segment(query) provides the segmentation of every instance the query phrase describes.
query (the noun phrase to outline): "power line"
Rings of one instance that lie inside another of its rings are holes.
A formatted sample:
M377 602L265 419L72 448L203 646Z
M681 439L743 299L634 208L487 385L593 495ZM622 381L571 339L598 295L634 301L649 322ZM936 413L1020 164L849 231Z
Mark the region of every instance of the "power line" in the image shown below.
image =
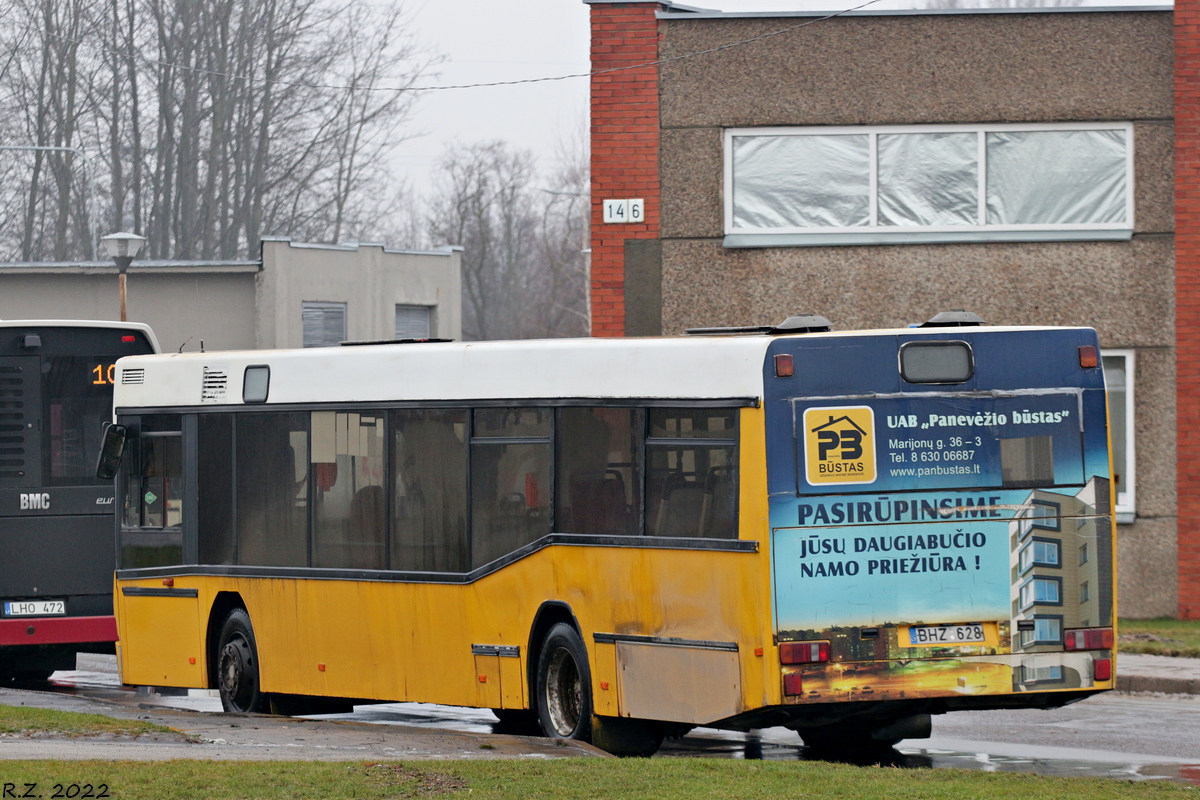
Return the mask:
M703 50L631 65L562 75L500 81L432 86L383 87L379 86L367 87L303 82L275 81L276 85L316 89L375 92L427 92L496 87L553 82L646 68L720 52L778 36L821 22L846 15L875 4L881 0L867 0L858 5L777 30ZM200 74L247 82L254 80L247 76L166 62L147 56L136 50L132 53L118 51L101 44L100 49L104 52L124 58L134 57L150 64L165 68L189 71ZM38 29L43 35L80 45L85 44L84 38L74 38Z

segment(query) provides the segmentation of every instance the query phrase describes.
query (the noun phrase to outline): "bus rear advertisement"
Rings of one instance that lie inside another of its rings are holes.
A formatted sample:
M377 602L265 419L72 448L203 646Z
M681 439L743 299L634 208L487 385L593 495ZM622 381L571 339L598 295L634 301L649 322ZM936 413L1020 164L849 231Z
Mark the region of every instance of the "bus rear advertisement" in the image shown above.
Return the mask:
M594 743L617 754L652 754L664 739L698 725L740 730L789 725L815 750L877 747L929 735L931 715L970 709L1056 707L1114 687L1114 545L1106 395L1093 329L990 327L958 311L909 329L834 332L821 317L800 316L771 328L699 330L683 337L347 346L312 350L179 354L122 359L116 367L116 434L125 449L117 480L119 562L115 597L122 681L131 684L219 689L226 710L298 713L374 701L414 701L492 708L503 723Z
M110 422L115 362L123 356L157 352L157 343L151 330L143 324L90 321L0 320L0 681L44 679L55 669L74 669L77 650L112 652L117 632L112 610L111 573L116 561L112 544L113 494L111 482L97 479L95 469L104 426Z

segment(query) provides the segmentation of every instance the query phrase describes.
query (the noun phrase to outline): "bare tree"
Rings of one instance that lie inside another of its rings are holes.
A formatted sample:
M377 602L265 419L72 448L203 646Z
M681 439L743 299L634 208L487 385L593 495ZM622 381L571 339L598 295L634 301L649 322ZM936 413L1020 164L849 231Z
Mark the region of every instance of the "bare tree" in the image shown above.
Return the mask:
M430 221L430 236L435 243L463 245L463 328L466 339L485 339L585 335L589 332L587 305L588 281L586 255L588 203L586 149L570 151L550 188L539 186L533 156L500 141L450 146L441 161Z
M400 3L377 4L354 0L123 0L0 0L0 9L13 23L0 33L0 95L17 119L0 123L9 141L87 149L96 156L106 224L146 232L150 257L207 258L249 255L263 234L283 234L328 241L350 234L364 238L387 224L387 210L377 200L392 181L386 170L387 152L401 142L418 94L412 89L437 61L414 41ZM0 258L80 257L89 251L87 195L83 171L68 154L35 151L31 155L6 153L2 165L26 168L19 186L21 212L16 214L17 190L0 186Z

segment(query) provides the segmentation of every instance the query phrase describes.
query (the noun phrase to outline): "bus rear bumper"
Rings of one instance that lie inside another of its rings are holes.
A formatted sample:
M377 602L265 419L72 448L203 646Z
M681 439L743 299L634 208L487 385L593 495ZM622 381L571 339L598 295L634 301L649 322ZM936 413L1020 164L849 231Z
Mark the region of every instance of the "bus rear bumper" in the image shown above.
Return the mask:
M935 659L824 663L782 668L793 694L784 693L784 704L821 704L831 702L905 700L929 698L962 698L1075 690L1082 689L1101 690L1113 688L1112 651L1022 653Z
M0 620L0 646L11 646L113 642L118 640L115 616L21 618Z

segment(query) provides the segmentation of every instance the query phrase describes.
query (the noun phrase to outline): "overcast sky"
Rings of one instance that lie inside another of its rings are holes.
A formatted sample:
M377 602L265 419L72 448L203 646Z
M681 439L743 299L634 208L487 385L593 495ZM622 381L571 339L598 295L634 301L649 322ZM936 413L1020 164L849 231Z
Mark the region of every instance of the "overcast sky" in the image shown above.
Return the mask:
M437 76L425 85L471 84L586 73L589 68L589 7L579 0L407 0L418 40L445 56ZM396 162L416 191L427 191L430 174L446 143L503 139L534 152L545 172L552 169L556 142L585 124L588 100L588 81L585 76L523 85L437 91L426 94L419 102L414 128L423 135L401 145ZM686 5L724 11L767 11L853 8L865 0L685 0ZM918 0L878 0L871 8L912 8ZM1153 0L1107 1L1085 0L1084 5L1135 5L1162 4Z

